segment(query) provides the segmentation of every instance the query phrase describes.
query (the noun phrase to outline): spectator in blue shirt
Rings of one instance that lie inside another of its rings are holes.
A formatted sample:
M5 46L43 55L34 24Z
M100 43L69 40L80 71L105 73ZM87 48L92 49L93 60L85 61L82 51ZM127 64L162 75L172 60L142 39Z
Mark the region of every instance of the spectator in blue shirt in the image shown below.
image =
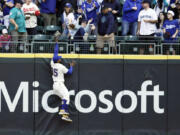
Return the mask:
M168 20L165 21L163 25L163 30L165 41L166 42L173 42L177 40L178 31L179 27L178 20L175 20L173 19L174 13L173 11L169 10L167 16Z
M122 26L122 36L126 36L130 30L131 35L135 36L137 32L138 19L138 15L139 15L141 8L142 10L141 1L143 0L126 0L123 7L123 11Z
M44 24L45 26L52 25L56 25L56 0L42 0L40 6L40 11L44 19Z
M3 7L4 23L4 24L8 30L9 24L9 15L10 11L14 6L14 0L8 0L4 2Z
M98 12L99 14L100 6L96 0L85 0L85 2L83 2L81 7L83 12L84 13L87 20L90 21L88 20L93 19L92 23L94 23L92 24L96 23L97 16Z

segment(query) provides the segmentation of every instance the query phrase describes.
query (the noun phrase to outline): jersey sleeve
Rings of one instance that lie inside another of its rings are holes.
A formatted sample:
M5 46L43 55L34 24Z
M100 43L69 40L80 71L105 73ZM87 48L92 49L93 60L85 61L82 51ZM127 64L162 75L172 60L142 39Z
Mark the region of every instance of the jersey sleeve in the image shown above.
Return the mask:
M17 14L18 13L14 11L16 10L11 9L13 10L10 10L10 14L9 18L11 19L15 19Z
M62 66L62 71L65 75L66 74L68 73L68 69L63 65Z

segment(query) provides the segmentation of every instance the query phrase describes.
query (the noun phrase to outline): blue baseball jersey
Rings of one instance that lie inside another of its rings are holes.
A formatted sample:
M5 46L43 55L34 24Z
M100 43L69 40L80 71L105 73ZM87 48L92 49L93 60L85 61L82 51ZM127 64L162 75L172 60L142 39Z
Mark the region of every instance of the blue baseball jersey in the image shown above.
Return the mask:
M163 28L166 29L166 32L169 32L171 36L174 34L175 34L176 30L179 29L179 25L177 20L166 20L163 25Z
M99 14L100 6L97 1L93 0L91 2L91 3L86 2L88 1L83 2L81 7L83 11L84 12L87 19L87 20L91 20L89 19L93 18L93 22L91 23L95 23L96 22L97 14L98 12ZM94 6L95 4L95 8Z

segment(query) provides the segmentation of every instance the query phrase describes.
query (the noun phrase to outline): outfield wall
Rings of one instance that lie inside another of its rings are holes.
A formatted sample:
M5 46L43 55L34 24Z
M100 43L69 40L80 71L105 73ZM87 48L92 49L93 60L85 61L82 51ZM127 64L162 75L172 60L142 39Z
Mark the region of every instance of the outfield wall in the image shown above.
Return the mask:
M77 62L73 74L66 76L66 85L70 91L71 97L70 111L73 121L72 125L61 120L57 113L60 100L57 96L53 95L50 62L51 54L1 54L0 59L0 135L87 135L167 135L168 131L171 135L179 135L180 125L180 92L179 88L180 76L180 56L153 56L103 55L63 55L63 63L68 67L68 63L74 60Z

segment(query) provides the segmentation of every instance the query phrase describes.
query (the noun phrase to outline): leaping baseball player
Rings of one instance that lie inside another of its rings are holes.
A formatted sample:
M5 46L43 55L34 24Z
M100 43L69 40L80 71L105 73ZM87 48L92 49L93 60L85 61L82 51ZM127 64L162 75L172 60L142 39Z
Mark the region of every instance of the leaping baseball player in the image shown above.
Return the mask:
M73 65L74 67L75 63L74 61L70 63L70 67L68 70L61 62L62 56L58 56L58 52L59 48L57 42L54 49L54 55L51 61L51 66L53 74L52 76L53 80L53 89L56 94L61 98L62 102L60 106L59 115L61 115L62 120L64 120L68 122L72 122L71 118L69 117L68 106L70 102L70 99L69 92L64 83L64 74L72 74L73 70Z

